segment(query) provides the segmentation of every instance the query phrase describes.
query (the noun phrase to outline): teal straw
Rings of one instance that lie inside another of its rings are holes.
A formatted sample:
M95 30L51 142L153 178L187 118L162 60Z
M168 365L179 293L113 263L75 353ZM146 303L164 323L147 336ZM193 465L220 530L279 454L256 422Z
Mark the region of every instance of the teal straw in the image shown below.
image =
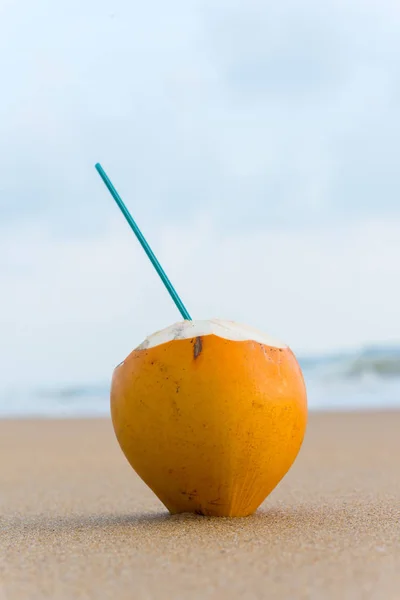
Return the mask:
M95 167L106 186L116 202L131 228L154 267L164 284L166 288L185 321L186 320L192 320L189 314L169 279L160 264L143 235L120 196L105 172L101 165L98 162Z

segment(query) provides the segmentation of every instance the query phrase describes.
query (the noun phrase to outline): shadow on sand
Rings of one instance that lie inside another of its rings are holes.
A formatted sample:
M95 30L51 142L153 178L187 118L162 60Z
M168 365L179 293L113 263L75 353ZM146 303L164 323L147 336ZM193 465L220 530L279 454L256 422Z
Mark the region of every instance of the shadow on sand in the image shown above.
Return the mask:
M125 535L134 537L153 532L159 537L173 533L177 536L184 535L189 537L209 534L210 539L227 535L248 533L266 536L298 536L303 531L316 533L326 528L329 523L330 530L346 526L351 528L354 521L361 518L358 510L356 515L353 510L345 506L335 508L327 504L317 507L309 507L261 509L251 516L243 518L206 517L187 513L176 515L171 515L165 511L154 513L110 514L105 513L88 515L84 514L58 515L49 515L43 514L5 519L0 519L0 528L13 530L16 535L37 534L61 536L67 532L98 535L100 531L106 536L112 534Z

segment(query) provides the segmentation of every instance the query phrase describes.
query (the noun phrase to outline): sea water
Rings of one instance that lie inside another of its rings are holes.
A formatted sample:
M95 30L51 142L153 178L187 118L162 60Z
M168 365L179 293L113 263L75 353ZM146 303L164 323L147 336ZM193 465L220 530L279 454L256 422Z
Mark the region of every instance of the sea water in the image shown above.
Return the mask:
M339 410L343 411L362 410L386 410L400 407L400 346L387 348L383 347L372 347L356 352L324 356L308 357L299 358L306 384L310 410ZM50 387L45 385L33 388L13 387L0 391L0 417L66 417L93 417L109 415L109 394L110 382L101 383L80 383L75 385Z

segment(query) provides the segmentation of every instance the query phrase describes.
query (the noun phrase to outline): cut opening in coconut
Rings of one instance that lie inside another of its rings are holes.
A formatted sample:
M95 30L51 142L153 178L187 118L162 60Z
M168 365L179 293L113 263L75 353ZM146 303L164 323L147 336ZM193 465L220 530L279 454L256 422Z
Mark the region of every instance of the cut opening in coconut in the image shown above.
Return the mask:
M287 348L287 345L261 332L254 328L231 321L215 319L209 320L199 320L178 322L170 326L147 337L135 350L143 350L147 349L176 340L181 340L195 338L212 335L231 341L253 341L268 346L282 349Z

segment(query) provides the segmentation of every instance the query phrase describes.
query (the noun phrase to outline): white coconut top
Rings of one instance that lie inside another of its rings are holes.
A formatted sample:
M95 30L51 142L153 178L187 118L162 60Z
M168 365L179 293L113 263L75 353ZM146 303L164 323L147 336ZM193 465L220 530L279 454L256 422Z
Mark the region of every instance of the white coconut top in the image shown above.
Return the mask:
M286 345L251 327L230 321L212 319L210 320L199 320L178 322L170 326L147 337L145 341L137 347L137 350L143 350L163 344L167 343L173 340L188 339L210 335L214 335L227 340L238 341L253 341L276 348L286 348Z

